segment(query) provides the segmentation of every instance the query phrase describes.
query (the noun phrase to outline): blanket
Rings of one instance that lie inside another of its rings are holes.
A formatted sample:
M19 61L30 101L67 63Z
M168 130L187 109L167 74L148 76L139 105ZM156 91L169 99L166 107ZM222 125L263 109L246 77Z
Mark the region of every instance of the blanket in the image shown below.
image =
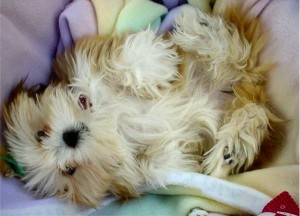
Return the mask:
M55 198L39 199L24 191L22 183L16 179L0 179L1 187L1 215L63 215L67 214L82 215L186 215L194 209L203 209L213 214L218 213L235 215L249 213L255 215L261 213L264 206L283 191L288 191L299 204L299 163L298 159L299 135L299 98L298 49L294 48L298 41L298 13L299 4L297 0L278 1L274 0L247 0L246 3L251 6L253 16L260 16L263 22L264 27L270 31L270 40L261 57L261 61L265 61L270 58L279 63L270 76L269 93L282 114L287 120L288 133L284 141L281 153L263 169L244 173L223 179L219 179L195 173L166 173L164 180L168 187L155 190L146 187L147 194L141 198L132 200L125 203L119 202L113 197L107 197L102 207L98 209L91 209L81 206L74 206L63 203ZM26 83L30 85L41 82L48 83L51 71L51 61L54 56L82 37L88 35L113 33L114 31L139 30L149 26L162 32L171 30L174 18L184 4L189 3L207 12L211 11L210 1L147 1L148 8L150 13L138 13L145 18L137 25L134 21L134 17L130 17L132 10L140 10L145 5L139 5L139 1L105 1L107 5L100 4L103 8L109 4L115 4L114 10L109 13L98 15L103 9L97 10L97 0L76 0L71 2L67 0L54 0L43 3L37 0L31 0L29 4L21 3L15 0L5 0L1 6L1 22L2 26L1 41L1 100L6 100L9 91L21 78L28 76ZM217 0L212 11L217 14L222 12L226 4L233 3L238 0L225 1ZM118 20L120 16L127 17ZM140 25L135 30L131 28ZM108 19L110 15L113 19Z

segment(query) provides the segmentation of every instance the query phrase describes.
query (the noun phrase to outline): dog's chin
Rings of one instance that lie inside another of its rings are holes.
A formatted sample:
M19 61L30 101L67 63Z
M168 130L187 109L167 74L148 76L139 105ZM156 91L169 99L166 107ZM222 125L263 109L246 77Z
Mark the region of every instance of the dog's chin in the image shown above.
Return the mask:
M73 177L69 177L67 186L61 194L58 194L60 198L61 198L70 202L78 204L82 204L87 206L96 207L100 204L102 199L107 193L109 189L111 178L109 174L104 171L101 167L82 167L81 170L77 170ZM55 183L58 184L60 183Z
M35 192L37 196L41 197L57 196L62 199L69 203L80 204L92 207L97 207L101 202L101 201L108 191L111 183L111 178L110 174L105 171L101 166L93 165L87 166L81 166L77 168L73 175L69 175L65 174L60 171L55 171L50 174L50 172L45 172L39 171L36 176L29 175L24 178L27 182L25 187L29 190Z

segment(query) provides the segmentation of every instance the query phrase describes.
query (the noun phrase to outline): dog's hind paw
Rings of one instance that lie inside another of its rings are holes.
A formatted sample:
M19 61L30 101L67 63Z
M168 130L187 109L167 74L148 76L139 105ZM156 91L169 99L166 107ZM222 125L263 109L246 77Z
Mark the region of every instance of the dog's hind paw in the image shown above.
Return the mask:
M253 103L249 103L243 107L234 111L230 118L229 122L221 127L217 135L217 143L209 151L204 154L204 159L202 165L201 164L203 173L219 177L223 177L229 174L237 173L241 170L250 167L259 153L261 143L268 133L268 126L269 122L266 114L264 108L261 107Z
M226 165L230 165L234 163L235 160L234 155L233 153L229 152L228 147L227 145L224 150L223 158Z
M226 47L227 37L229 33L227 28L221 18L216 16L211 16L197 9L190 6L185 6L182 10L180 14L176 17L174 25L174 30L172 35L172 39L174 43L178 45L184 50L188 52L193 52L198 54L200 58L215 58L212 56L219 55L224 55L222 52L226 51Z
M186 52L193 53L199 62L202 63L202 67L207 73L211 75L213 83L220 88L238 81L244 76L244 71L251 52L251 46L245 38L241 36L236 26L232 23L228 22L220 17L207 14L190 6L186 6L182 10L180 14L176 17L174 25L174 30L172 34L172 41Z
M230 174L237 164L238 163L238 159L234 151L229 149L228 145L224 142L219 142L208 152L204 155L204 159L201 165L202 171L202 173L218 177L224 177Z

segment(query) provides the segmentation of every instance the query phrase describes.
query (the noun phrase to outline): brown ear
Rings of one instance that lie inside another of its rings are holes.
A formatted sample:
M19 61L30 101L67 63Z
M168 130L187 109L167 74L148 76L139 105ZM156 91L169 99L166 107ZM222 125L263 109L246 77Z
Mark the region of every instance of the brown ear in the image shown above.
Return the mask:
M25 78L20 80L20 81L12 91L10 92L7 103L8 105L12 103L17 96L21 93L25 92L28 90L25 87L25 82L27 78L27 77Z
M32 98L35 100L37 96L43 94L47 86L44 84L40 83L33 86L29 88L25 87L25 82L27 78L26 76L26 78L21 80L11 92L8 98L7 105L8 107L17 97L17 96L23 93L27 92L28 97Z
M10 107L14 102L18 96L19 95L27 91L24 84L27 78L27 77L25 78L20 80L20 81L16 86L10 93L8 97L7 101L2 101L2 113L4 121L8 124L11 124L12 122L9 113Z
M11 123L11 120L9 114L10 106L18 101L17 99L20 94L28 94L26 95L30 98L32 98L36 101L39 95L43 94L47 86L41 83L33 86L29 88L25 87L25 82L27 78L27 77L23 79L22 79L10 93L10 94L6 103L3 101L2 111L3 115L3 117L6 123Z
M35 85L31 87L27 90L28 97L33 98L35 102L36 102L39 96L43 94L47 86L41 83L36 85Z
M33 86L28 89L28 95L29 97L33 97L35 95L39 95L43 94L47 86L44 84L40 83L38 84Z

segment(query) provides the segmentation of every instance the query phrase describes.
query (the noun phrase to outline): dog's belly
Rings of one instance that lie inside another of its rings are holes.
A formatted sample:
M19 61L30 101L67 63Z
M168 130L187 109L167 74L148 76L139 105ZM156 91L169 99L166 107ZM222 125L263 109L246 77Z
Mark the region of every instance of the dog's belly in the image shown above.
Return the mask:
M123 145L132 149L138 162L140 171L143 175L146 182L159 182L159 178L168 170L199 171L199 166L198 159L208 146L208 140L213 140L219 124L220 112L212 102L205 97L196 99L188 97L184 94L180 93L174 93L159 99L153 100L147 100L133 99L122 102L122 108L117 108L110 114L119 116L117 123L118 132L122 138Z

